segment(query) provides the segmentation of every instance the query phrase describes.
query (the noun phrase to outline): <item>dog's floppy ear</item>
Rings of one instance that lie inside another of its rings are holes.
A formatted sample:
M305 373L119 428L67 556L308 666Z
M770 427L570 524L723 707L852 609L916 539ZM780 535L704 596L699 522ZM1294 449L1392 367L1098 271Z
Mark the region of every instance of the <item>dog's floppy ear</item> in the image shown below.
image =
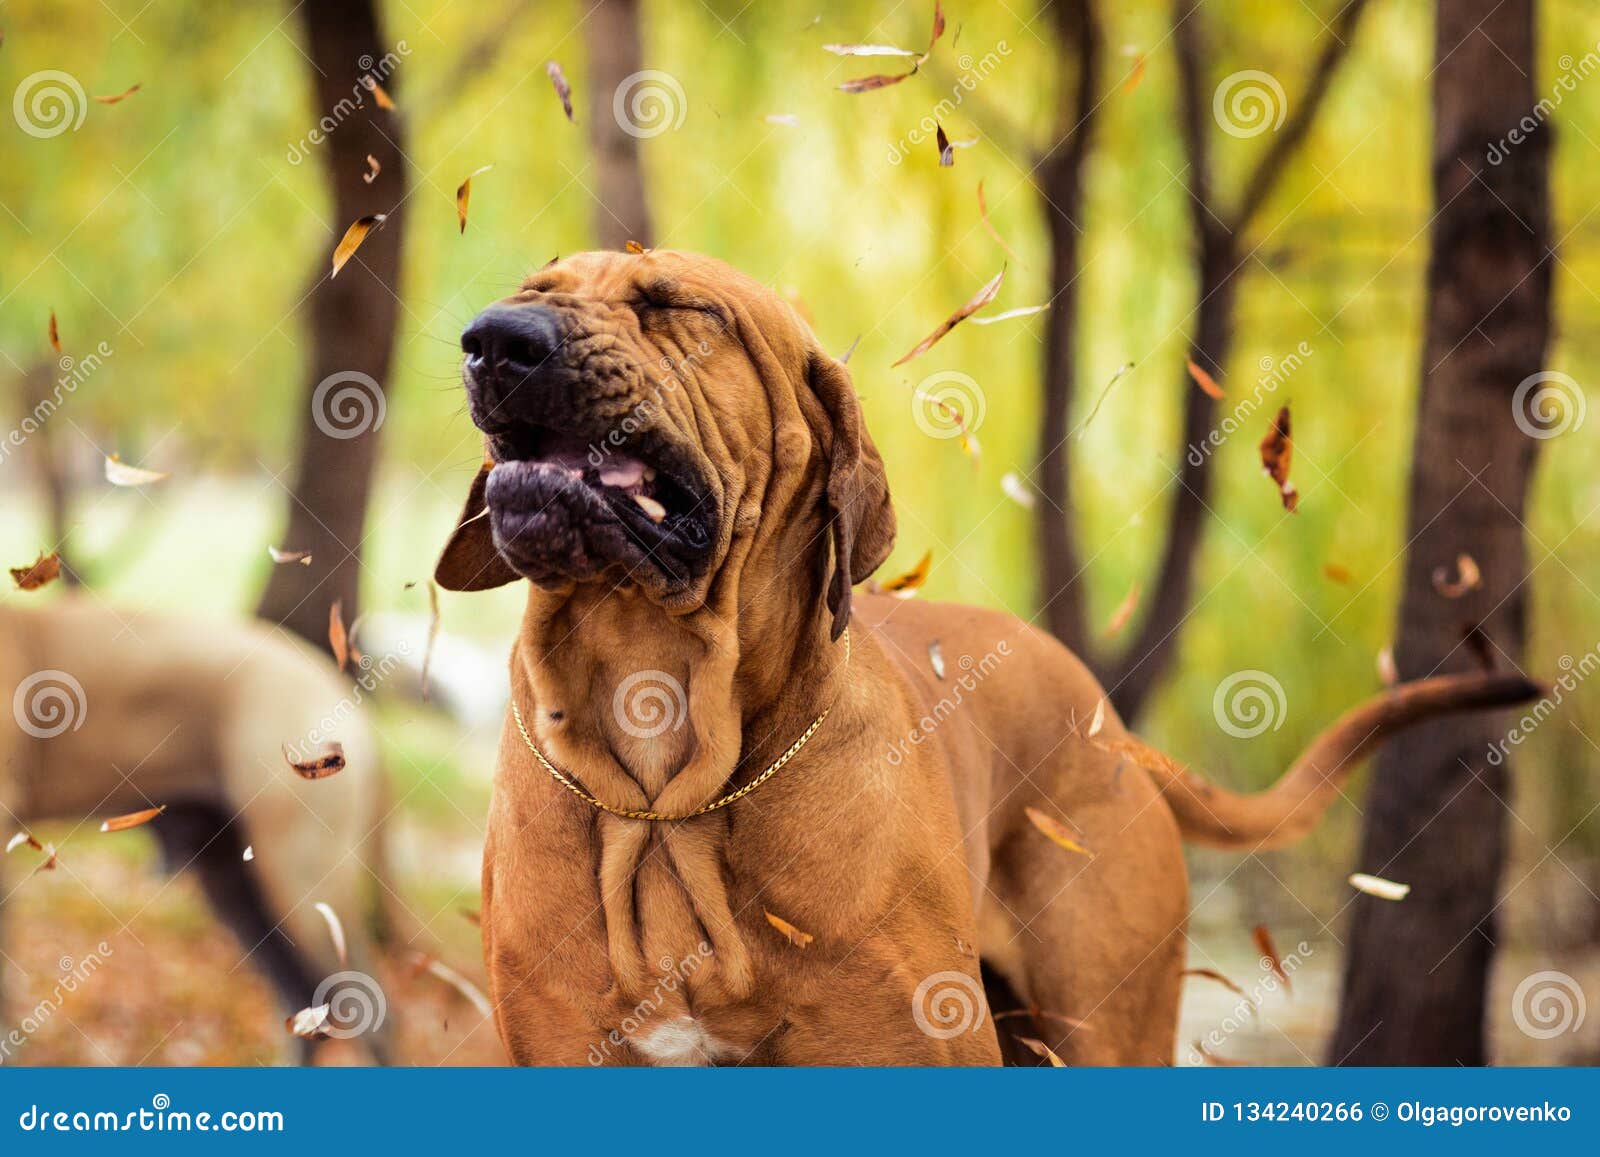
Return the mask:
M865 581L889 555L895 538L896 522L882 460L864 424L848 371L842 363L815 349L809 354L808 375L811 387L831 419L832 434L824 499L832 531L833 569L827 591L827 606L833 616L832 638L837 640L849 623L852 585Z
M434 574L435 580L442 588L453 591L473 591L495 588L517 580L520 576L506 563L494 546L485 496L487 482L492 463L486 460L473 481L458 524L439 557Z

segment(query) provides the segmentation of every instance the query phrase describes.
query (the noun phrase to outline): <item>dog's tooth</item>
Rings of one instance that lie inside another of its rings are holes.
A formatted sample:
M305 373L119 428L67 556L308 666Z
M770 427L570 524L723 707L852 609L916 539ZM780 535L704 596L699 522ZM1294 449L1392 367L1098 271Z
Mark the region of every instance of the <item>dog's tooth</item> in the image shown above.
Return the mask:
M654 481L657 475L657 471L653 466L645 465L642 474L643 481L648 482Z
M646 514L654 522L660 523L665 517L667 512L664 506L652 498L642 494L632 495L634 501Z

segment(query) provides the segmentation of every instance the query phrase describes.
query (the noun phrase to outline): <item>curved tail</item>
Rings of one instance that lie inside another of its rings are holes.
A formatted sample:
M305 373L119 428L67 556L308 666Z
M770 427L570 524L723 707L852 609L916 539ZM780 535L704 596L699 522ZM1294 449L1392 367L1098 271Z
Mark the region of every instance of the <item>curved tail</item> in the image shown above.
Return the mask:
M1229 849L1270 849L1297 842L1314 828L1354 769L1381 742L1409 725L1444 714L1514 705L1532 700L1545 692L1539 684L1518 674L1441 675L1405 683L1352 709L1317 736L1286 773L1268 789L1255 794L1238 794L1220 787L1170 760L1154 759L1145 762L1175 814L1184 837L1194 843Z

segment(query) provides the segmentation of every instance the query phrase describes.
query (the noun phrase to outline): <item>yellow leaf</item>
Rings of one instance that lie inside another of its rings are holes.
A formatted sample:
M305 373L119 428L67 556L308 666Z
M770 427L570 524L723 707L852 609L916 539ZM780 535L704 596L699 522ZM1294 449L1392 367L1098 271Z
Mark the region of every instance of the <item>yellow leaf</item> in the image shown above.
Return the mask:
M763 909L766 918L770 925L783 935L793 945L802 949L806 948L814 939L812 935L797 928L793 925L770 912Z
M1027 817L1037 829L1054 843L1069 851L1091 857L1093 853L1080 843L1073 832L1063 824L1035 807L1027 806L1024 810Z
M342 268L354 254L371 231L386 220L386 214L375 214L363 217L351 224L336 247L332 259L332 276L336 277Z

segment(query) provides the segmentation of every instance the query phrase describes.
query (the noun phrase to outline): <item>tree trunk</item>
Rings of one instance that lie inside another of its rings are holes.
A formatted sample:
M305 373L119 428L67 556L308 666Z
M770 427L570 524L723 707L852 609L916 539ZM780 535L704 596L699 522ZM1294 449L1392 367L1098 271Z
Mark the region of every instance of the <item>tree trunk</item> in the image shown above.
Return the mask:
M275 566L256 612L326 649L329 605L340 600L346 623L356 616L366 512L373 482L399 308L398 290L403 211L407 180L402 123L394 111L382 109L360 78L371 74L393 95L394 75L383 63L389 47L381 33L374 0L320 0L297 8L311 69L315 116L338 122L321 146L332 202L328 249L318 252L307 303L311 344L307 385L300 406L300 448L290 493L287 528L278 546L312 552L313 564ZM380 212L388 215L335 277L329 275L332 246L357 219ZM381 164L381 174L370 185L363 180L369 153Z
M1450 0L1437 5L1433 91L1433 215L1421 387L1413 451L1406 569L1395 656L1402 679L1471 668L1474 661L1463 641L1464 626L1479 625L1504 663L1519 664L1524 642L1526 563L1521 517L1538 440L1551 434L1524 382L1542 368L1549 329L1548 124L1493 165L1485 155L1534 104L1534 0ZM1503 716L1474 715L1417 727L1389 743L1375 762L1358 869L1410 883L1413 891L1403 905L1356 895L1339 1020L1328 1058L1337 1064L1479 1065L1486 1062L1485 998L1496 933L1495 913L1505 854L1509 782L1504 758L1488 756L1507 731ZM1454 574L1458 554L1469 553L1481 567L1483 585L1456 600L1435 590L1435 568ZM1539 399L1547 419L1575 400L1551 393Z
M631 240L649 248L654 242L639 149L640 137L653 135L652 122L630 114L632 97L639 96L646 102L653 100L649 83L628 82L642 71L638 0L599 0L589 12L584 23L589 57L589 91L588 125L595 168L595 232L601 248L620 250ZM658 106L645 115L652 116L663 110Z

